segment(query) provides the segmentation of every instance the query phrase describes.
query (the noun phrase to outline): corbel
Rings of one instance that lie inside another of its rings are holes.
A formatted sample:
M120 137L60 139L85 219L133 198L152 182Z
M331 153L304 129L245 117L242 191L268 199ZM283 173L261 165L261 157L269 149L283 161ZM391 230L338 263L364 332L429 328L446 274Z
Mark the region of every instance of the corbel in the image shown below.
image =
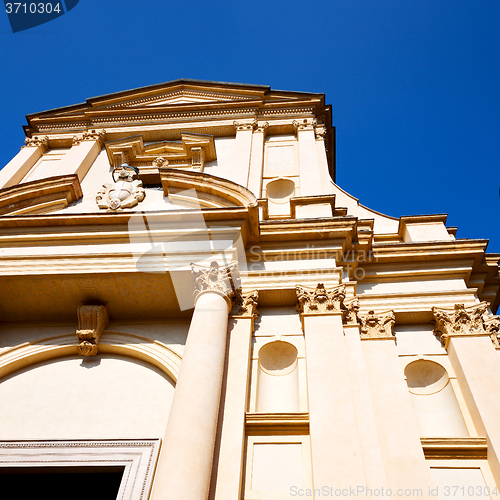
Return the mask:
M109 322L109 319L106 307L103 305L80 305L77 311L78 319L78 329L76 334L79 344L77 348L78 352L85 356L96 355L98 352L98 344L102 333L106 328Z

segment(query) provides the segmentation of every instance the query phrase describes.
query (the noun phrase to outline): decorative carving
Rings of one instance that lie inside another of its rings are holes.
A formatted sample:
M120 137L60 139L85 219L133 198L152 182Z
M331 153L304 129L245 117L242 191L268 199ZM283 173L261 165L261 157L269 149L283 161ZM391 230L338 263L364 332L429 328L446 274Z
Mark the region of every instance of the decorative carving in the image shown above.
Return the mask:
M102 146L105 136L105 130L101 130L91 129L92 130L84 131L81 135L77 135L73 137L73 146L79 145L83 141L98 141Z
M434 334L439 337L442 343L447 347L450 336L463 335L484 335L488 333L485 328L485 319L489 317L486 315L489 305L486 301L466 308L463 304L455 304L454 309L442 309L433 307L432 310L435 320Z
M164 167L168 167L169 162L168 161L165 157L159 156L152 162L153 167L157 168Z
M253 130L257 124L257 120L255 119L250 122L242 122L234 121L234 126L236 130L236 131Z
M83 305L78 308L78 329L76 333L79 344L77 349L83 356L95 355L98 351L98 343L101 335L107 326L109 322L107 311L105 305Z
M231 313L232 316L249 316L254 318L254 319L258 317L259 313L257 308L258 306L258 302L259 294L258 290L254 290L250 292L243 294L239 288L235 293L233 301L233 307Z
M500 348L500 316L491 316L484 321L485 330L489 334L492 341L495 347L496 348Z
M266 134L269 124L268 122L264 122L262 123L256 123L254 128L254 132L259 132L265 134Z
M327 291L323 283L319 283L314 290L303 287L299 285L296 285L296 290L298 302L297 309L300 314L316 314L337 313L342 312L342 307L346 292L345 286L339 286Z
M298 133L299 131L314 130L315 130L317 122L317 120L315 119L308 119L306 118L301 121L295 119L292 123L295 133Z
M25 145L29 147L39 147L45 152L48 148L48 136L35 136L30 138L26 137L25 140Z
M324 140L327 134L326 129L323 125L317 125L314 130L315 130L315 139L318 140Z
M102 185L104 189L98 192L96 196L96 201L100 209L106 209L109 211L120 211L126 208L130 208L136 206L139 202L143 201L146 195L145 190L142 185L142 181L133 179L134 173L130 171L130 167L123 165L119 171L117 182Z
M395 338L392 331L395 321L395 316L394 311L390 310L390 311L379 312L369 311L367 315L358 316L361 322L361 333L360 331L361 338Z
M194 264L190 264L195 281L194 297L197 298L200 293L207 291L211 291L218 292L232 301L234 299L236 292L239 287L239 283L235 283L238 269L237 262L233 262L221 268L216 261L212 261L209 267L205 267Z
M359 325L358 315L360 306L359 305L359 300L357 296L347 301L344 301L343 306L343 320L344 324L349 325Z

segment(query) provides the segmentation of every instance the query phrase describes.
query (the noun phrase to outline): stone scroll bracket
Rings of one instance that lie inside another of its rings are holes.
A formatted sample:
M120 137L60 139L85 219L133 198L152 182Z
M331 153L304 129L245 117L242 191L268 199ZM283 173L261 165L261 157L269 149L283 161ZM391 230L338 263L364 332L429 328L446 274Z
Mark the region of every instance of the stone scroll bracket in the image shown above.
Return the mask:
M98 344L102 333L106 328L109 322L109 316L105 305L82 305L77 309L78 321L78 330L75 332L78 340L78 345L77 349L80 354L87 356L96 355L98 352Z
M500 348L500 316L488 315L489 302L481 302L481 303L466 307L462 304L455 304L454 308L439 308L433 307L432 310L434 317L434 333L446 348L448 347L450 338L460 336L489 336L494 344L495 348Z

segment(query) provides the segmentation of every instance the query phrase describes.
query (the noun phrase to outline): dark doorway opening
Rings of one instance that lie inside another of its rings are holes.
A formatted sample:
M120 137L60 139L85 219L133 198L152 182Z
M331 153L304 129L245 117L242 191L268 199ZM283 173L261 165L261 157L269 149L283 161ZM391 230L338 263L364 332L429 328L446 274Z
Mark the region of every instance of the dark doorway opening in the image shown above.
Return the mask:
M70 467L0 467L0 487L2 491L2 499L9 500L31 500L35 498L48 498L52 500L89 500L116 500L125 467L114 467L72 466Z

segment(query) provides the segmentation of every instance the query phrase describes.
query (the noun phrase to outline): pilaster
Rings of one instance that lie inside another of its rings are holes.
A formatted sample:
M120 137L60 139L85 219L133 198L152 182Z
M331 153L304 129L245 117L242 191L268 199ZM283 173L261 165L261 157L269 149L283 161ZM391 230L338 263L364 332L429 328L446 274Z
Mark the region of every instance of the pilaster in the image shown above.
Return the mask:
M92 129L82 133L73 137L73 145L64 157L58 170L58 174L77 174L80 181L81 182L97 157L102 148L105 137L105 131Z
M342 307L346 292L344 285L328 290L320 282L314 290L297 285L298 310L301 316L305 336L311 446L314 487L320 489L324 487L345 488L365 485L359 437L357 430L352 388L349 372L347 349L343 331L342 318L345 312Z
M47 151L48 147L48 136L33 136L35 137L25 139L25 146L21 148L20 152L2 169L0 171L0 189L18 184L28 173L38 160L42 157L43 153Z
M255 125L252 138L252 145L247 187L257 198L261 198L262 188L263 171L264 159L264 150L265 138L268 126L268 122L263 122L265 123Z
M294 121L293 125L297 135L299 151L299 168L300 190L301 196L312 196L320 194L325 194L328 192L322 182L316 146L315 129L317 124L316 119L305 119L300 121Z
M245 442L245 419L247 404L248 387L250 372L252 334L254 329L254 321L258 314L257 306L258 298L258 290L243 294L239 291L235 293L234 303L229 320L229 342L226 363L227 369L222 388L221 405L219 416L219 429L220 441L218 445L218 452L213 474L214 498L218 500L225 500L229 498L239 499L242 483Z
M487 455L490 466L496 481L500 483L500 428L498 424L498 415L500 415L500 400L497 396L500 392L500 361L496 348L498 344L498 333L500 326L500 317L488 315L488 303L483 302L465 308L463 304L456 304L454 309L444 309L432 308L435 320L435 333L445 345L452 365L477 429L487 440L488 450Z
M429 468L426 464L416 420L396 348L394 335L392 330L395 322L394 311L375 312L370 310L367 315L359 315L361 345L378 437L388 487L394 491L398 489L422 489L425 496L432 482Z
M234 122L234 126L236 131L236 135L233 152L233 159L234 165L230 174L233 181L242 186L247 186L250 166L250 159L251 155L253 130L256 124L256 119L249 122Z

